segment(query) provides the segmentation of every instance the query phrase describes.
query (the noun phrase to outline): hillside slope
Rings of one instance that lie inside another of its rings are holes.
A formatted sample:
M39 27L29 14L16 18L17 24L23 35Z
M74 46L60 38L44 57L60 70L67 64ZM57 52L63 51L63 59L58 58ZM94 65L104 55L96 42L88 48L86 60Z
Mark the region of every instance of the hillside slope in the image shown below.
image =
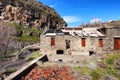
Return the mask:
M49 29L54 29L61 28L67 26L66 22L60 16L54 9L41 3L42 2L38 2L35 0L0 0L0 56L1 54L0 58L1 60L1 56L4 55L10 55L8 54L15 52L13 51L19 50L25 46L28 45L33 44L37 42L39 43L40 38L39 40L40 35L44 30Z

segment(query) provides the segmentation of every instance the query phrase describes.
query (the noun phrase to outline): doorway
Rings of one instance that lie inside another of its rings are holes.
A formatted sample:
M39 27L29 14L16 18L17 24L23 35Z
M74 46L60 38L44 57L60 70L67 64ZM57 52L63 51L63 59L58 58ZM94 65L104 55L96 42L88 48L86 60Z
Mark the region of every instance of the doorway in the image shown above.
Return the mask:
M66 42L66 49L69 49L70 47L70 40L65 40Z
M120 48L120 38L114 38L114 50L119 50Z

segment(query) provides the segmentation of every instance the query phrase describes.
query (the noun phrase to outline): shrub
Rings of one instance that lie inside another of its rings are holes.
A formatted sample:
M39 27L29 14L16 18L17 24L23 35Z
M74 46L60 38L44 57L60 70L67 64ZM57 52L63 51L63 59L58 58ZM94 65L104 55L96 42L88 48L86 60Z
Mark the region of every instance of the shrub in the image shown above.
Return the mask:
M109 58L106 60L107 64L112 65L113 65L115 61L113 60L115 59Z
M105 70L102 68L97 68L97 69L92 71L90 74L92 76L93 80L98 80L102 78L103 79L105 75Z
M30 57L29 55L28 61L30 61L37 58L41 56L42 55L38 52L35 53L33 53Z
M79 75L81 76L86 75L88 75L93 71L87 67L85 67L77 66L73 68L77 71L79 71Z
M100 76L99 73L95 72L97 71L92 71L90 75L92 76L93 80L98 80Z
M114 53L113 54L109 54L108 53L107 58L117 59L120 59L120 53Z
M111 75L117 76L117 70L116 70L112 68L111 68L107 70L107 73Z
M16 71L16 69L14 68L8 68L6 72L7 76L8 75Z
M40 40L40 38L35 36L34 36L22 35L24 36L18 37L14 40L21 41L22 41L25 42L23 41L28 42L39 42Z
M28 60L29 61L33 60L35 58L33 57L29 57Z

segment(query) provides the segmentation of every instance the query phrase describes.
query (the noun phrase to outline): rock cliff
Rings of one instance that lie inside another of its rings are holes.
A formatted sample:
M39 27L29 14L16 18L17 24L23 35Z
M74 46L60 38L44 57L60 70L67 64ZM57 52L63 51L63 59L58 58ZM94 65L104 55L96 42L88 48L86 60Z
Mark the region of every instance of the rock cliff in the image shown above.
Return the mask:
M66 26L66 23L54 9L41 3L42 2L38 2L35 0L1 0L0 3L0 19L4 20L5 21L9 21L7 22L13 21L19 23L24 23L28 25L29 26L35 26L39 28L39 29L43 29L48 28L46 29L52 28L54 29L64 27Z

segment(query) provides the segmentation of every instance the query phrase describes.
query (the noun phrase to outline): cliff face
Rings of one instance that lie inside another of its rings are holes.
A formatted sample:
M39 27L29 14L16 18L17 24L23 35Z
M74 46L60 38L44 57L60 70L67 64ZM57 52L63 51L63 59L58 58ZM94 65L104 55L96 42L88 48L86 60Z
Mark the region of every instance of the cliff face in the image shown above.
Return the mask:
M19 23L24 23L28 25L29 26L36 26L40 29L43 29L48 28L46 29L52 28L54 29L64 27L66 26L66 23L54 9L45 5L44 5L40 2L38 2L34 0L1 0L0 3L0 19L7 21L13 21Z

